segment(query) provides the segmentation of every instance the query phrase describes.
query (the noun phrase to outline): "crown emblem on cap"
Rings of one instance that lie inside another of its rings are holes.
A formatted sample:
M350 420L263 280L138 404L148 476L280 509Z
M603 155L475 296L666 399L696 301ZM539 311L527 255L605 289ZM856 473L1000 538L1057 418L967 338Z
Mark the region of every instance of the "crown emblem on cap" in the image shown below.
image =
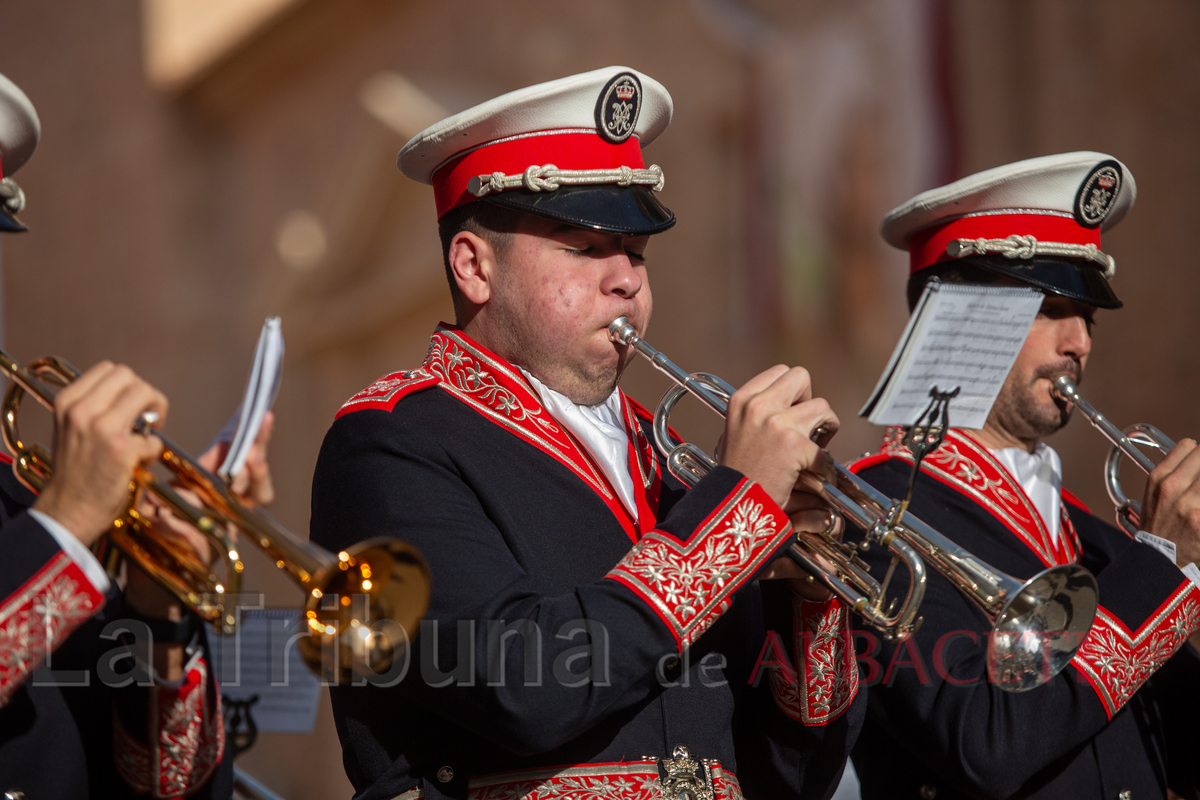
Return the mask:
M1074 209L1077 222L1087 228L1094 228L1102 224L1114 207L1121 189L1122 179L1121 165L1115 159L1098 163L1089 173L1081 184L1075 200Z
M634 131L641 108L641 86L636 76L629 72L622 72L611 79L600 92L595 112L595 119L598 131L602 137L613 143L621 143L628 139Z

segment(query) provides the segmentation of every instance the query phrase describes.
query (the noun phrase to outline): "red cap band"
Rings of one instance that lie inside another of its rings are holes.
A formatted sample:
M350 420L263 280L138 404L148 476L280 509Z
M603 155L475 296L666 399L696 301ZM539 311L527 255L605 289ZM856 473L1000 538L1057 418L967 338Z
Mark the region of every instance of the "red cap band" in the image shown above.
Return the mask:
M640 143L635 135L618 144L610 143L595 132L545 132L530 134L481 146L438 169L432 176L438 219L454 208L477 199L467 188L471 178L499 171L507 175L522 174L528 167L552 164L561 169L583 170L592 169L610 169L626 166L636 169L644 169Z
M954 260L946 251L947 245L957 239L1001 239L1014 235L1032 236L1041 241L1100 246L1100 228L1086 228L1078 224L1073 217L1046 213L1013 212L1009 213L990 213L956 218L941 226L931 226L912 235L909 240L910 273L943 261Z

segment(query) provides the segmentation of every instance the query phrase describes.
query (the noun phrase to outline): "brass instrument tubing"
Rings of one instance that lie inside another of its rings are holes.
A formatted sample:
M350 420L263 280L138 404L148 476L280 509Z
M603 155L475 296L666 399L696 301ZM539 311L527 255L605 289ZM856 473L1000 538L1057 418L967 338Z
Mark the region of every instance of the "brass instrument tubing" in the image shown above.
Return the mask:
M1100 412L1080 396L1075 382L1070 376L1060 375L1053 382L1055 395L1073 404L1089 421L1096 429L1148 474L1155 468L1155 464L1138 448L1130 436L1117 427ZM1161 442L1167 449L1173 448L1176 443L1164 436Z

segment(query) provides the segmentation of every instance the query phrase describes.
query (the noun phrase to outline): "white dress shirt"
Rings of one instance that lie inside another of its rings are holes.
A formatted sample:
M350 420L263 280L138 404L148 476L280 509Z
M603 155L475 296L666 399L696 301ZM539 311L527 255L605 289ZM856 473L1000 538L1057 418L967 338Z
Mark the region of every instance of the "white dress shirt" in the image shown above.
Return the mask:
M629 439L622 422L619 389L615 389L605 401L595 406L578 405L562 394L546 386L524 369L520 368L538 394L545 408L581 442L603 471L623 504L636 520L638 513L628 458Z
M1057 544L1060 533L1062 474L1061 460L1055 450L1044 443L1039 442L1033 454L1020 447L1013 447L990 451L1024 490L1045 523L1053 543Z

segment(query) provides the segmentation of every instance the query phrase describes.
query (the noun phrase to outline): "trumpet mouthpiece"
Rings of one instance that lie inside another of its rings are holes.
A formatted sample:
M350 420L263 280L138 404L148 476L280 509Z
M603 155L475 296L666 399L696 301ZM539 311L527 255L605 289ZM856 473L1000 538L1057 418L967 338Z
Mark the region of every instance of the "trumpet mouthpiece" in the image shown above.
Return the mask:
M622 316L613 320L608 327L609 336L612 341L619 344L628 345L636 343L639 338L635 328L626 317Z
M1052 382L1052 393L1068 401L1074 402L1077 392L1076 384L1074 379L1071 375L1063 374L1054 378Z

